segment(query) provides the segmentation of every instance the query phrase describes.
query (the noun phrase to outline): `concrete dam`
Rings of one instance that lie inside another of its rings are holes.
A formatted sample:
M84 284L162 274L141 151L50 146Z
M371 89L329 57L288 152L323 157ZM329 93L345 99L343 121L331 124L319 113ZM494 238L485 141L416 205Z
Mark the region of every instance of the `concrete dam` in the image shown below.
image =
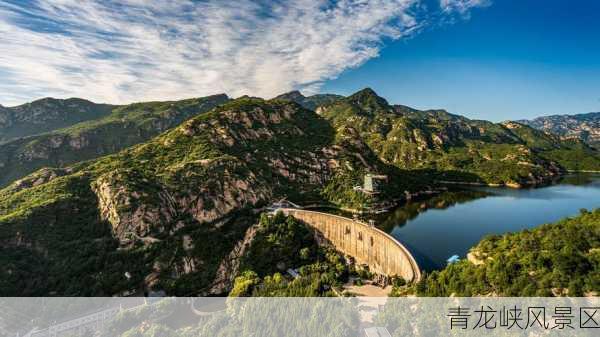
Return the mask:
M374 227L359 221L340 216L325 213L298 209L284 208L279 210L286 214L304 222L319 233L321 237L328 241L339 251L354 258L357 264L363 264L368 266L370 271L380 275L393 276L399 276L408 281L420 281L421 273L417 263L409 251L403 245L390 235Z

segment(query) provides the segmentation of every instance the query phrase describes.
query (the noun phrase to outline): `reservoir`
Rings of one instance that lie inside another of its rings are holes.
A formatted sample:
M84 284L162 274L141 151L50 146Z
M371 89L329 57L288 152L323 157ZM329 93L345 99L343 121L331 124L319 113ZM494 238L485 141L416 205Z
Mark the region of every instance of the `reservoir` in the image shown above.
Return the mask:
M447 263L447 259L455 255L464 258L471 247L475 246L481 239L488 235L519 231L524 229L536 227L542 224L555 222L563 218L575 216L584 208L589 210L600 207L600 175L586 175L565 176L559 183L545 187L521 189L481 187L456 188L426 200L411 202L390 212L377 217L378 227L386 231L403 243L412 253L422 270L442 269Z

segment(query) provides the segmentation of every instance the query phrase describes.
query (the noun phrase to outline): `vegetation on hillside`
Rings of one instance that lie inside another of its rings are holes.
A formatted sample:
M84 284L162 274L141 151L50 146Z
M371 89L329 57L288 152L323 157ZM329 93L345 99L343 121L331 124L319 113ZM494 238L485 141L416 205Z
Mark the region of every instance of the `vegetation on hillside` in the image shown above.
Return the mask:
M199 294L209 289L219 265L254 221L240 217L240 212L286 196L294 201L317 200L345 205L345 201L325 192L323 186L342 180L351 172L384 171L387 166L379 161L359 139L339 136L326 120L294 103L277 100L269 101L245 97L222 105L212 111L193 118L148 142L124 150L116 154L64 168L41 170L0 191L0 238L5 268L0 275L3 295L108 295L159 288L178 295ZM398 195L423 187L415 177L395 169L399 176L389 176ZM355 181L340 183L347 191L363 182Z
M128 147L148 140L194 116L206 112L228 100L227 95L217 95L178 101L137 103L119 107L101 106L93 109L101 111L88 114L88 118L82 121L65 125L60 128L44 130L49 132L30 135L29 137L13 140L0 145L0 186L4 186L17 179L21 178L38 169L45 167L62 167L85 160L92 159L117 152Z
M600 170L600 152L581 143L564 141L517 123L496 124L485 121L471 120L439 110L420 111L403 106L392 106L370 89L365 89L355 94L324 106L320 112L338 128L348 126L354 128L381 160L402 169L429 169L440 180L475 182L514 185L538 184L554 178L566 170Z
M558 115L539 117L532 120L520 120L519 122L540 130L556 135L564 139L578 139L596 148L600 148L600 112L587 113L572 115Z
M15 139L52 131L82 122L95 119L101 118L109 114L116 106L105 104L98 104L82 99L75 98L65 99L44 98L33 102L13 107L4 107L0 106L0 144Z
M518 135L524 142L529 147L543 158L547 160L556 162L565 169L571 171L600 171L600 151L575 138L562 140L556 136L515 123L505 123L511 126L511 131Z
M425 276L415 289L419 296L483 296L487 295L508 296L582 296L588 294L598 294L600 290L600 208L593 211L582 210L578 216L562 220L554 224L549 224L521 232L487 237L471 250L471 261L465 259L450 265L440 271L435 271Z
M243 273L235 279L235 284L229 296L297 297L334 296L332 288L341 286L346 281L350 271L346 265L342 256L331 248L319 247L315 241L313 232L293 217L287 217L280 212L272 216L265 214L261 217L258 231L251 245L249 252L243 257L240 269ZM299 273L296 278L287 273L287 269L295 269Z
M40 296L45 295L113 295L162 289L173 295L206 295L212 290L219 270L227 267L228 259L256 221L251 210L286 197L293 202L327 204L360 210L435 188L436 180L447 180L521 184L539 182L562 172L569 162L583 163L572 150L579 147L594 166L596 151L577 143L570 145L516 123L512 126L471 120L441 111L422 111L391 105L368 89L346 98L338 98L321 106L319 114L286 99L267 100L245 97L220 104L211 111L186 119L219 103L219 97L172 102L140 103L114 109L109 116L45 134L0 145L2 180L52 162L61 168L43 168L0 190L0 264L0 295ZM245 284L237 294L328 295L327 289L345 277L337 254L315 248L298 224L270 225L267 221L250 255L256 257L242 262L246 272L238 284ZM364 193L359 189L366 173L385 174L389 179L376 196ZM298 281L278 276L271 263L302 267ZM167 127L172 129L132 147L123 147L148 139ZM65 166L69 163L113 152L113 154ZM583 280L582 289L590 289L589 281ZM288 256L281 262L270 255ZM29 155L35 161L20 161Z
M104 325L98 335L100 337L225 337L278 337L285 336L354 337L359 330L360 318L356 303L347 299L327 300L311 298L291 298L285 299L257 298L251 299L229 298L226 302L226 309L211 313L210 315L189 317L190 305L188 299L164 298L159 301L119 315L113 320ZM73 331L72 337L87 337L91 333L87 331ZM198 298L194 300L197 306L214 300Z

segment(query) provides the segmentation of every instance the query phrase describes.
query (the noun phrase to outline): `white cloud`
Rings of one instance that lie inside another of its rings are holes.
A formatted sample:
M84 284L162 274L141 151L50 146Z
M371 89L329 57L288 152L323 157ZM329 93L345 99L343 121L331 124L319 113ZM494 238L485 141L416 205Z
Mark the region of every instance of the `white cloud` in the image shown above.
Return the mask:
M446 12L458 12L464 14L468 12L471 8L476 7L481 7L488 6L491 2L491 0L440 0L440 7Z
M338 0L208 1L180 0L176 1L146 0L38 0L29 5L18 5L10 1L0 2L0 83L0 102L10 105L45 96L66 97L82 97L101 102L122 103L134 101L174 99L225 92L233 96L245 94L268 97L293 89L318 90L323 82L378 55L384 39L399 39L416 32L425 25L427 11L421 0ZM483 0L441 0L440 7L443 11L458 11L463 13Z

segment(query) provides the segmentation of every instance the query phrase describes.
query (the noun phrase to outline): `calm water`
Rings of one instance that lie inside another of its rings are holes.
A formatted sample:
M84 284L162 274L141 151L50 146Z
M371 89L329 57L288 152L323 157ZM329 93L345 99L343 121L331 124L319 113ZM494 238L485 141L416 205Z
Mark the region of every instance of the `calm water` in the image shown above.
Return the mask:
M385 229L409 248L423 269L428 270L444 267L449 256L456 254L463 258L471 247L475 245L487 234L500 234L537 226L541 224L554 222L565 217L576 215L581 208L591 209L600 207L600 175L569 176L558 184L542 188L518 190L503 188L475 188L445 193L427 201L413 202L379 218L378 222Z

